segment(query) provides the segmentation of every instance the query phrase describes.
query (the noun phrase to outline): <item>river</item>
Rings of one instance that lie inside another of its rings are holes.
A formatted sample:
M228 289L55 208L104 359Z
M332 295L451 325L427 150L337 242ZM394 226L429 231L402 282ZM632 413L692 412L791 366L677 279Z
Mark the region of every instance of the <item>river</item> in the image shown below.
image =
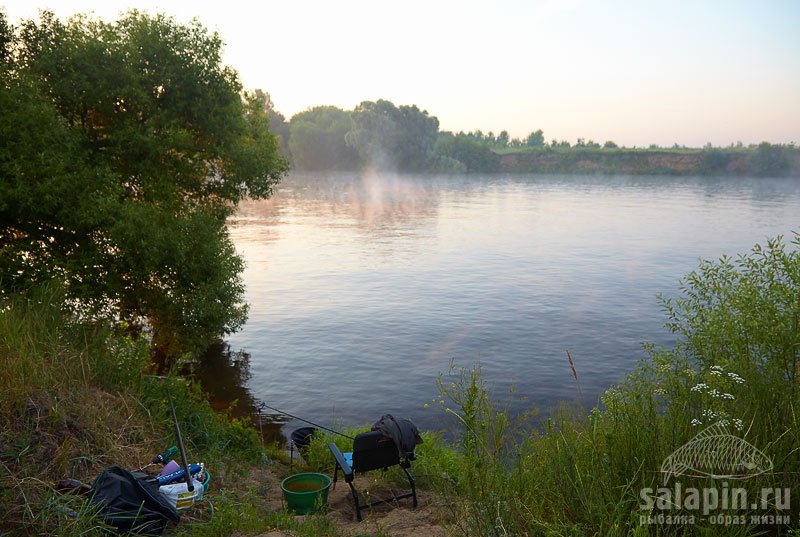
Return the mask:
M222 406L237 398L243 410L259 401L329 427L372 423L385 413L411 418L420 428L445 429L451 424L436 401L436 377L448 373L452 361L465 368L479 362L496 399L516 412L536 407L544 414L561 400L596 405L600 394L645 357L641 342L670 345L673 337L662 327L665 319L655 295L676 296L680 278L698 266L698 260L746 252L756 243L800 228L800 180L789 178L570 176L401 176L382 174L294 174L280 184L271 200L244 203L228 224L233 242L247 263L244 279L251 314L245 328L209 351L198 371L207 388ZM288 422L283 434L303 423L266 411L272 429ZM579 381L574 380L565 354L568 349L574 361Z

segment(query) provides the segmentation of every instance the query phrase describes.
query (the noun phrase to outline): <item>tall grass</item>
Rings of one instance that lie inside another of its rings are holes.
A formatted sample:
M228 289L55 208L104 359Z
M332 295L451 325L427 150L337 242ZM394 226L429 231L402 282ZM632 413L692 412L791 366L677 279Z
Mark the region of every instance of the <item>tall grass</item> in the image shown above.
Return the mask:
M150 361L148 343L114 331L109 323L80 323L59 306L64 303L57 287L46 287L22 296L5 296L0 304L0 533L76 535L101 531L102 525L87 508L82 498L61 495L55 489L56 481L70 477L90 484L103 467L115 465L136 469L175 441L166 394L172 394L189 456L209 463L218 478L235 471L236 465L225 462L257 460L259 449L257 432L238 423L230 423L216 415L203 398L198 387L173 377L158 381L145 374Z
M428 474L446 473L450 478L439 482L440 491L452 497L453 518L462 535L490 536L513 535L700 535L789 534L792 525L751 523L750 514L789 516L796 528L800 504L795 498L788 510L771 501L766 509L716 510L710 514L734 515L742 524L720 525L683 505L664 511L657 510L644 499L657 500L665 477L660 468L664 459L710 424L722 422L730 433L755 445L775 463L771 472L741 481L724 480L706 476L680 476L682 487L745 487L754 498L763 487L789 488L796 496L800 488L800 388L798 366L800 359L800 253L796 237L789 250L780 238L737 258L704 263L681 282L682 297L662 301L669 329L681 336L677 345L669 350L646 346L649 358L602 396L602 406L589 410L565 405L554 411L539 430L512 423L507 411L495 409L479 368L463 369L453 383L440 382L440 390L462 430L455 446L460 456L445 459L419 457ZM698 515L692 523L672 524L651 523L646 517L659 514Z

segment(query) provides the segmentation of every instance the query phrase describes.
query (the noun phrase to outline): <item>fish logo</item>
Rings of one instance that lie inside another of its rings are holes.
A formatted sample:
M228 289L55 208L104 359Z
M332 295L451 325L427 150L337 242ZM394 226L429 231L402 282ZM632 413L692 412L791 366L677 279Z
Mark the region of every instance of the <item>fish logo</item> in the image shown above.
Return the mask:
M728 433L725 423L719 422L703 430L665 459L661 467L661 472L665 474L664 481L665 487L671 476L685 475L689 476L734 479L745 479L771 471L773 467L772 461L761 451L743 439Z

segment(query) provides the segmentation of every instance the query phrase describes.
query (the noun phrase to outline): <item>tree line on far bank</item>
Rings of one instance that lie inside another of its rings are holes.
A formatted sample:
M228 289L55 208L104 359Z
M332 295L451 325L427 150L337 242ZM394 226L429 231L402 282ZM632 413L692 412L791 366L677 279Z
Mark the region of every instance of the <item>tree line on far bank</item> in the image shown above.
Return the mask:
M499 170L502 154L524 152L575 154L607 154L649 151L689 153L703 153L697 172L708 173L723 172L733 159L747 154L747 171L756 175L783 175L791 169L792 154L799 151L793 144L779 145L767 143L745 146L741 142L727 147L714 147L708 144L701 148L690 148L676 144L670 147L660 147L654 144L639 148L624 148L609 139L601 143L579 137L574 144L566 140L553 139L548 142L541 128L533 131L523 138L511 138L505 129L499 133L477 131L463 132L440 131L438 119L415 105L396 105L388 100L364 101L350 111L333 106L316 106L294 115L288 120L276 110L268 94L259 92L264 98L270 120L270 128L281 140L281 151L291 161L295 169L312 171L331 170L357 170L368 167L399 172L438 172L445 173L476 172L491 173Z

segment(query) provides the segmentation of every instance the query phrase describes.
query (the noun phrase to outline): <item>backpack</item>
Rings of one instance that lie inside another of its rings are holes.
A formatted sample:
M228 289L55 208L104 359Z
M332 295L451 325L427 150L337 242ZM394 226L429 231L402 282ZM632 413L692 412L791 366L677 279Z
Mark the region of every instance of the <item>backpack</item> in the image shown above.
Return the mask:
M159 492L157 483L151 482L146 474L134 473L119 467L111 467L102 471L93 484L89 493L89 502L98 509L98 514L103 521L119 530L144 535L161 535L168 522L178 523L180 518L175 508L166 501Z

